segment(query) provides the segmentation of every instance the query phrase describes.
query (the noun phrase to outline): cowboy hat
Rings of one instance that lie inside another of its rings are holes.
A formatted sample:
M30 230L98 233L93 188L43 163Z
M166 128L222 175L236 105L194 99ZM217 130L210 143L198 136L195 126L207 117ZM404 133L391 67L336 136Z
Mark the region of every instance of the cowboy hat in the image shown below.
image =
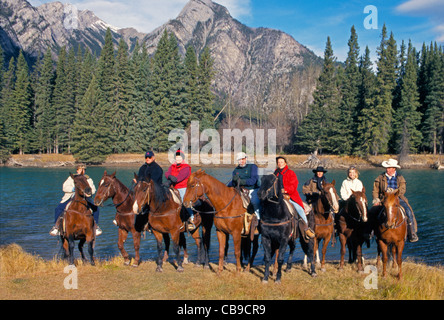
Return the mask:
M315 169L311 171L313 171L313 173L319 172L323 172L325 173L328 171L323 168L325 167L319 166Z
M242 159L247 158L247 156L245 152L239 152L236 157L236 161L238 161Z
M398 165L398 161L394 159L389 159L388 161L384 161L382 162L382 166L386 168L391 168L393 167L398 168L402 168Z

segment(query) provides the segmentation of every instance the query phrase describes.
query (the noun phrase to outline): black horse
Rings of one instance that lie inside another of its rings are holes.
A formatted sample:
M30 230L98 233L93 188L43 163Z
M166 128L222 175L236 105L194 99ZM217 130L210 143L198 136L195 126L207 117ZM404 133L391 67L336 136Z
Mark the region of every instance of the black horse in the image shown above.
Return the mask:
M283 184L281 179L273 175L262 176L261 185L258 195L263 205L263 210L261 216L261 228L262 242L264 250L264 255L265 269L263 282L267 284L269 275L269 269L273 255L278 249L277 264L276 283L280 283L281 280L282 266L287 245L290 244L290 258L292 255L295 247L294 242L298 235L301 240L301 247L310 259L311 267L311 273L314 277L316 273L314 264L312 263L313 251L313 240L305 242L302 233L298 231L298 217L293 215L288 208L284 200L282 192ZM291 270L291 257L288 262L287 270Z

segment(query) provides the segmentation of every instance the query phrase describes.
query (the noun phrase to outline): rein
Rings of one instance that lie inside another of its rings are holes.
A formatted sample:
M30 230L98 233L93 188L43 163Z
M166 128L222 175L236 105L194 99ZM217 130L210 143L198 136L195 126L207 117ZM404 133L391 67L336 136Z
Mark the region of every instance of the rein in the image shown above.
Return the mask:
M385 231L396 229L403 225L406 221L406 219L402 213L401 210L401 207L397 206L397 215L398 217L400 212L401 212L401 216L403 216L403 219L399 223L392 227L388 227L387 222L387 221L382 224L386 229L381 233L387 232ZM383 207L378 215L378 218L380 218L382 214L383 215L387 218L386 214L384 214L385 210L385 208Z

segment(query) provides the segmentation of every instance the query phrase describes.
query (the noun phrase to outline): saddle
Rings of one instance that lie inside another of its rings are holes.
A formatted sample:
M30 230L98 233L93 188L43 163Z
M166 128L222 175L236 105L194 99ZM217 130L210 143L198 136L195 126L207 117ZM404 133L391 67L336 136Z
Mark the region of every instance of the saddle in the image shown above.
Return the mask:
M250 240L252 241L254 240L254 236L259 234L259 232L257 228L259 224L259 222L255 213L249 214L251 213L246 212L244 216L244 225L241 234L242 237L248 237L249 234L250 236Z
M180 194L178 190L174 188L167 188L170 190L172 197L174 201L175 202L180 205L182 205L182 200L180 196Z

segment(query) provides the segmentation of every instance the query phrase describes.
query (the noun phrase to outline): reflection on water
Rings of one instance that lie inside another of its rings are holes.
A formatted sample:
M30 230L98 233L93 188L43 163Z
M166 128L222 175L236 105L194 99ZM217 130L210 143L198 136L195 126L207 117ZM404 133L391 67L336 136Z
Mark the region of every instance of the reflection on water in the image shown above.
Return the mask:
M46 259L52 259L61 246L57 237L52 237L48 233L54 222L54 209L63 196L62 185L72 168L8 168L0 167L0 245L16 243L23 247L26 251L37 254ZM402 171L407 181L407 197L415 212L418 224L419 243L406 243L403 256L430 264L442 264L444 257L444 244L440 239L444 230L444 172L431 170L406 170ZM95 257L106 258L121 254L116 246L118 229L112 222L115 215L115 210L110 199L104 204L111 206L100 208L100 225L104 233L96 239ZM117 178L130 187L134 172L139 168L91 167L87 170L97 187L104 170L110 172L117 171ZM154 236L148 233L141 243L141 255L143 260L153 260L157 256ZM382 169L361 170L360 178L364 185L370 203L373 181ZM206 169L206 172L223 182L228 182L233 169L227 168ZM326 175L329 180L336 179L336 187L338 191L346 175L345 170L330 170ZM210 262L218 262L218 245L214 227L213 229ZM301 192L302 184L314 174L309 170L295 170L299 180L299 190ZM339 240L335 246L327 249L327 260L339 260ZM373 240L370 248L364 248L363 253L368 260L376 257L376 244ZM188 251L193 262L196 258L196 248L193 239L187 235ZM131 235L124 246L130 254L134 254ZM304 258L298 244L294 257L295 261ZM230 240L229 262L235 262L232 243ZM263 263L262 250L259 250L255 263Z

